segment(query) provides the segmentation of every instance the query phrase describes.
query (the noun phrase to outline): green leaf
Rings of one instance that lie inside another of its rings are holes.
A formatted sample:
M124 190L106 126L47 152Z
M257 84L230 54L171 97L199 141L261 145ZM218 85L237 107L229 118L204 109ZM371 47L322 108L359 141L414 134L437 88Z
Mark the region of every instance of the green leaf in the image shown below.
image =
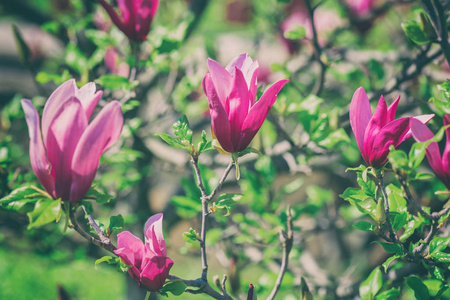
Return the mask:
M174 133L178 138L181 142L185 140L189 142L189 145L192 144L192 137L193 133L190 127L189 122L186 116L183 113L173 125Z
M198 150L199 154L206 151L212 150L215 148L212 146L212 142L207 140L206 136L206 132L203 130L201 135L201 139L198 145L197 152Z
M369 222L364 221L360 221L352 225L355 228L362 231L374 231L376 229L376 225L373 224Z
M449 242L450 244L450 237L439 237L435 236L431 241L429 245L429 253L431 254L435 252L442 252L446 247L447 249Z
M365 192L360 189L350 187L345 190L343 194L339 195L342 198L347 201L353 200L354 201L359 202L369 198Z
M90 198L95 199L95 201L99 204L104 204L110 202L110 201L113 197L112 196L107 194L100 190L95 188L91 188L86 195L85 198L89 199Z
M64 70L61 74L52 74L40 71L36 76L36 81L41 84L45 84L51 81L53 81L56 85L60 85L71 78L71 76L68 70Z
M408 166L413 170L419 167L424 158L426 154L426 148L428 147L429 143L424 142L422 143L415 143L413 144L409 153L409 159Z
M408 165L408 159L407 154L403 151L394 149L391 145L389 156L388 154L388 159L391 164L393 169L405 169Z
M181 281L171 281L164 285L160 292L165 293L169 292L176 296L179 296L184 293L185 290L187 286Z
M383 247L385 251L391 253L402 254L403 250L402 251L402 246L398 244L393 244L385 242L377 241L372 242L375 243L379 243Z
M41 199L36 203L33 211L27 214L29 218L30 224L28 225L28 229L38 227L49 223L59 219L61 215L62 211L61 204L61 199L56 200L50 199Z
M41 190L33 186L24 186L13 190L6 196L0 199L0 206L3 206L8 204L12 202L16 202L24 200L34 199L41 198L47 198L44 191Z
M254 148L250 147L247 148L243 150L244 151L239 152L238 157L241 157L248 154L253 153L257 154L258 156L262 156L262 153L258 150Z
M225 208L227 211L226 217L227 216L230 214L230 208L234 206L242 197L242 194L231 193L229 194L221 194L215 203L215 207L220 208Z
M125 90L130 91L134 89L138 84L138 82L131 82L125 77L119 75L111 74L105 74L96 79L95 82L102 86L104 89L113 90Z
M22 34L18 28L14 23L12 27L13 34L16 44L18 51L18 55L21 62L25 65L29 65L30 61L31 52L30 49L23 38Z
M384 269L384 272L387 272L387 270L391 262L398 258L401 258L401 255L394 255L390 257L382 264L382 265Z
M362 300L367 299L373 299L378 292L381 288L383 283L381 270L379 268L375 268L370 274L366 280L362 282L359 288L360 295Z
M392 223L392 224L394 231L398 231L399 230L408 223L407 218L408 220L408 214L406 213L397 213L391 212L391 216L394 216L394 220Z
M294 28L288 30L284 32L284 37L287 39L294 40L298 40L304 38L306 35L306 31L305 27L298 25L296 25L292 27Z
M97 266L101 263L105 262L109 264L110 265L115 265L117 270L121 271L122 272L127 272L128 270L131 266L126 265L120 258L120 257L105 256L101 258L96 260L95 263L95 267L97 270Z
M117 231L123 229L124 224L124 220L121 214L116 215L118 216L112 216L110 217L110 221L108 229L109 229L112 234L113 231Z
M407 37L414 42L419 45L423 45L429 42L431 40L430 39L425 33L422 29L419 23L413 20L404 21L401 25Z
M384 291L379 294L375 297L375 300L394 300L399 299L400 295L400 288L392 288L392 289Z
M313 297L310 291L304 278L302 277L301 276L300 291L300 300L313 300Z
M445 263L450 263L450 255L449 253L437 252L433 252L431 255L431 257L440 262Z
M179 149L188 150L190 149L190 146L182 143L180 140L180 139L173 137L165 133L158 133L154 135L156 135L160 137L168 144L171 146Z
M183 234L183 238L186 242L190 243L199 241L197 232L193 229L191 228L190 227L189 232L184 232Z
M89 69L88 61L86 57L82 52L77 46L75 43L69 43L67 47L66 48L65 60L66 64L76 70L79 74L83 74L85 71Z
M415 297L418 300L429 300L430 298L429 292L428 289L424 283L418 278L414 276L410 276L412 277L406 277L405 279L408 286L414 291Z
M349 143L350 139L347 134L343 128L339 128L339 129L335 131L330 134L325 138L318 143L318 145L327 149L331 149L335 147L340 143L343 142Z
M95 268L97 268L97 267L100 263L107 262L109 264L114 263L116 262L116 258L111 256L104 256L101 258L96 260L95 263Z

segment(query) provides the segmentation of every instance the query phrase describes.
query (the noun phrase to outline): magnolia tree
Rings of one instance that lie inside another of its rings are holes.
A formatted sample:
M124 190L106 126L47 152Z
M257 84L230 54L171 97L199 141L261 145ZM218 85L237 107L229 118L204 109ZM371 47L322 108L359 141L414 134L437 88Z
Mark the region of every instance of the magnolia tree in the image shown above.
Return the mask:
M40 27L58 41L62 53L48 56L38 52L41 46L18 22L11 27L21 62L31 72L36 88L28 100L17 94L3 107L0 149L0 202L2 253L11 253L16 240L28 246L27 253L39 252L35 242L46 245L46 253L67 253L62 262L70 262L78 246L96 259L95 265L113 265L128 278L129 299L167 297L230 299L430 299L450 298L450 244L448 192L450 185L450 84L446 81L449 76L450 47L448 34L450 3L440 0L406 1L318 1L306 0L216 1L100 0L69 2L67 7L50 7L56 14L49 20L32 4L24 4L28 10L19 10L11 3L1 6L19 16L34 12L46 20ZM70 299L90 287L99 293L94 298L124 296L104 294L115 283L99 278L110 286L100 287L95 280L58 286L58 298ZM21 294L1 287L0 298L21 299ZM25 154L24 123L28 126L30 165ZM84 272L99 277L93 266ZM10 234L18 223L21 233ZM8 285L19 286L14 280L5 279ZM47 240L58 235L56 243ZM0 265L11 263L0 258Z

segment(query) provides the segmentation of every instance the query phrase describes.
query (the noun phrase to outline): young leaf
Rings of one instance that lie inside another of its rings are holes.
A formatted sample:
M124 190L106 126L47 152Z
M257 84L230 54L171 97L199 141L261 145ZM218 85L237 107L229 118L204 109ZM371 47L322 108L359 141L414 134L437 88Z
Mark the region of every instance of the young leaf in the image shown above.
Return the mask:
M184 232L183 234L183 238L186 242L190 243L199 241L197 232L193 229L191 228L190 227L189 232Z
M169 292L176 296L179 296L184 293L185 290L187 286L181 281L172 281L167 283L163 286L163 287L160 292L162 293L166 293Z
M430 39L425 33L422 29L419 23L413 20L408 20L401 24L402 27L407 37L415 43L419 45L423 45L429 42L431 40Z
M6 196L0 199L0 206L3 206L8 204L12 202L15 202L29 199L46 198L51 199L50 196L43 191L33 186L24 186L16 189Z
M180 149L189 150L190 148L190 146L183 143L182 143L180 139L173 137L168 134L164 133L157 133L156 135L160 137L168 144L173 147Z
M377 227L373 224L369 222L364 221L360 221L352 225L355 228L362 231L374 231L376 228Z
M123 228L124 224L124 220L121 214L116 215L118 216L111 216L110 219L110 223L108 228L111 233L114 231L120 230Z
M372 271L366 280L362 282L359 288L361 299L373 299L378 292L381 288L383 283L381 270L378 267Z
M174 133L177 136L180 141L184 141L185 140L189 142L189 145L192 144L192 137L193 133L190 127L189 122L186 116L183 113L173 125Z
M49 223L59 219L61 215L62 211L61 204L61 199L56 200L50 199L41 199L36 203L33 211L27 214L29 218L30 224L28 225L28 229L41 226Z
M99 204L104 204L110 202L110 201L112 198L113 197L107 194L102 191L95 188L91 188L86 195L86 198L93 198Z

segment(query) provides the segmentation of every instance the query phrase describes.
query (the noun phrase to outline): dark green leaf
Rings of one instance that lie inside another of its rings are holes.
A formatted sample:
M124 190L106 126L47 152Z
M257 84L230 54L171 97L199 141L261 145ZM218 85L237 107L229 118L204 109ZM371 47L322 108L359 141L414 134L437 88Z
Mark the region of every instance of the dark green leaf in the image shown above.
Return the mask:
M447 247L450 242L450 237L439 237L435 236L431 241L429 245L429 253L431 254L435 252L441 252Z
M244 151L239 152L238 157L241 157L248 154L253 153L257 154L258 156L262 156L262 153L258 150L254 148L250 147L247 148L243 150Z
M117 231L122 229L124 225L124 220L121 214L116 215L118 216L111 216L110 219L110 223L108 228L112 234L113 231Z
M406 277L405 279L407 284L414 292L415 296L417 300L429 300L430 298L429 292L427 287L426 286L419 278L412 276L410 277Z
M401 255L394 255L390 257L389 257L382 265L384 269L384 272L387 272L388 266L389 268L390 263L396 259L401 257Z
M161 292L165 293L169 292L176 296L179 296L184 293L185 290L187 286L181 281L171 281L164 285L162 289L161 288Z
M401 24L402 27L407 37L414 42L419 45L423 45L429 42L431 40L430 39L425 33L422 29L419 23L413 20L408 20Z
M375 298L375 300L394 300L399 299L400 295L400 289L398 288L392 288L392 289L384 291L378 294Z
M374 231L376 229L376 225L373 224L369 222L364 221L360 221L352 225L355 228L362 231Z
M398 244L394 244L378 241L374 241L374 243L379 243L383 247L385 251L391 253L402 254L403 250L402 251L402 246Z
M90 198L95 199L95 201L99 204L104 204L110 202L110 201L112 198L112 196L107 194L102 191L95 188L91 188L86 195L85 198L90 199Z

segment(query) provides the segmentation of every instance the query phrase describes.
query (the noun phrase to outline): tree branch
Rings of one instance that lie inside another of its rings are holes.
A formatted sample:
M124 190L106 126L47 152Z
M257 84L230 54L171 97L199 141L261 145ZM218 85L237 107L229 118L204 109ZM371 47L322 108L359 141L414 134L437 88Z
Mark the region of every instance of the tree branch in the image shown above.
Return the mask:
M271 300L275 299L275 297L279 289L280 289L283 278L288 266L289 254L292 248L293 244L293 229L292 216L290 207L288 207L287 212L287 233L280 229L280 235L279 233L280 241L282 244L283 250L282 261L279 273L274 287L272 291L267 300Z

